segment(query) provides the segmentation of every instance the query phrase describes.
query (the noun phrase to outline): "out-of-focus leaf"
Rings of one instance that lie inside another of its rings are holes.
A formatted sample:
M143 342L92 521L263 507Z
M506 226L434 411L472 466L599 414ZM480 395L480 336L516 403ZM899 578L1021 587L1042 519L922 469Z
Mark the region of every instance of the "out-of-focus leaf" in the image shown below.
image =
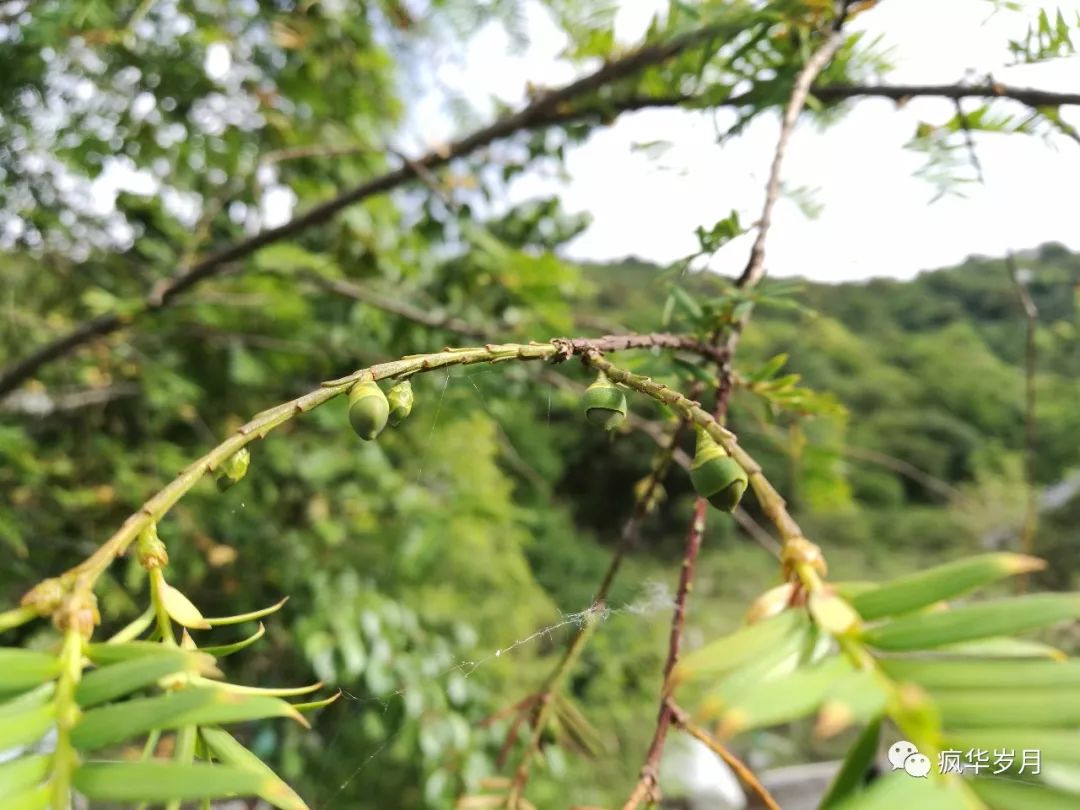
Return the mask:
M978 603L936 613L911 615L893 620L864 632L865 642L884 651L903 651L933 648L948 644L1035 629L1068 619L1080 617L1080 594L1035 594L1026 596Z
M928 778L913 778L901 770L883 777L865 790L833 806L836 810L897 810L909 808L921 810L972 810L959 783Z
M861 592L852 597L852 604L862 617L868 621L888 616L906 613L937 602L954 598L984 585L1012 575L1039 570L1046 566L1040 559L1024 555L1002 552L952 562L910 575Z
M259 794L263 799L281 810L306 810L307 806L298 795L259 758L223 729L214 727L204 727L199 730L200 736L213 755L223 763L246 770L264 777L265 783Z
M89 708L144 688L169 675L183 673L204 675L217 672L213 657L202 653L195 653L183 650L171 649L168 654L137 658L94 670L85 674L77 687L76 698L81 707Z
M32 744L45 735L52 725L55 717L55 705L51 703L41 706L32 705L0 715L0 751L6 750Z
M6 801L6 797L12 796L40 784L48 776L51 757L46 755L28 755L19 757L4 763L0 764L0 802Z
M845 800L854 796L864 788L869 770L876 759L879 741L881 722L880 718L875 718L864 728L855 741L844 760L842 766L832 782L820 805L820 810L831 810Z
M974 791L992 810L1075 810L1080 804L1080 795L1051 788L1033 781L1025 781L992 776L974 779L971 784Z
M834 657L818 665L797 670L787 675L762 683L758 683L736 693L724 688L706 697L697 714L706 719L717 719L721 736L732 736L745 730L773 725L801 718L815 711L821 704L832 685L839 679L853 672L852 665L844 658Z
M1015 725L1028 728L1041 727L1080 727L1080 691L1074 687L1050 688L1015 684L1012 688L986 689L955 689L932 692L932 697L946 727L956 729Z
M275 717L288 717L307 725L297 711L287 703L276 698L254 695L240 695L213 688L188 688L157 697L136 699L91 710L84 715L72 734L72 743L81 749L98 749L155 729L166 729L184 726L219 725Z
M885 658L880 661L880 666L894 680L915 682L928 689L958 689L1023 687L1028 688L1080 686L1080 662L1037 659L997 659L977 660L910 658Z
M751 661L789 636L806 634L810 627L809 619L803 610L791 609L732 633L684 656L672 671L671 687L688 680L717 678Z
M78 791L92 800L161 802L171 800L189 800L237 795L259 795L271 785L264 775L233 766L178 763L156 760L134 762L88 762L75 769L73 784Z
M173 728L186 724L178 718L201 706L211 705L215 698L215 689L182 689L164 695L134 699L89 710L81 718L72 731L72 743L78 748L85 750L94 750L123 741L155 729Z
M44 810L49 806L51 795L48 785L36 786L14 795L2 797L4 810Z
M60 662L57 656L31 650L0 648L0 692L12 692L37 686L56 677L60 670Z
M1014 727L998 726L1000 727L946 732L943 739L943 747L964 751L975 749L990 750L1006 748L1016 751L1027 750L1038 750L1043 763L1050 761L1076 765L1080 765L1080 733L1074 730Z

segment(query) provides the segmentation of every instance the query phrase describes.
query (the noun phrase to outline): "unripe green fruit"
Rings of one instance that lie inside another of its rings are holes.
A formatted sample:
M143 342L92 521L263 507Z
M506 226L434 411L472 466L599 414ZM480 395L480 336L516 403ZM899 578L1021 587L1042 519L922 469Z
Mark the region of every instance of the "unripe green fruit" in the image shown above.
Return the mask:
M691 481L698 495L707 499L711 505L720 510L731 512L738 504L748 485L748 477L742 467L706 432L699 428L695 455L690 468Z
M348 413L350 424L359 437L369 441L375 439L387 424L390 408L387 398L375 381L357 382L350 390L348 397L349 402Z
M389 408L389 424L395 427L410 415L414 400L412 387L409 379L395 385L389 390L387 397Z
M616 428L625 421L627 413L627 401L624 393L601 372L596 379L585 391L582 401L586 416L590 423L608 430Z
M246 474L250 464L250 451L244 446L220 463L215 472L218 488L223 491L240 481Z

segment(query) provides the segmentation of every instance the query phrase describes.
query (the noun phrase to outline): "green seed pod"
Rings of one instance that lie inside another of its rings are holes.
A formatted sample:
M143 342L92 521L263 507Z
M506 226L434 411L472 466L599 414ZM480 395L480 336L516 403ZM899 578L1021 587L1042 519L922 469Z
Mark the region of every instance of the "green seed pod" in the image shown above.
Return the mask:
M389 390L387 397L389 408L389 424L396 427L409 416L412 410L414 400L412 387L409 379L395 385Z
M390 408L387 398L376 382L372 381L357 382L350 390L348 397L349 402L348 413L350 424L358 436L366 441L374 440L387 424Z
M250 464L250 452L246 447L242 447L222 462L215 470L216 479L219 490L224 491L239 481L245 476Z
M706 432L699 428L695 455L690 468L691 481L697 493L708 500L717 509L730 512L737 506L748 485L748 477L742 467Z
M582 401L588 421L592 424L607 430L613 429L624 423L627 413L627 401L624 393L601 372L596 379L585 391Z

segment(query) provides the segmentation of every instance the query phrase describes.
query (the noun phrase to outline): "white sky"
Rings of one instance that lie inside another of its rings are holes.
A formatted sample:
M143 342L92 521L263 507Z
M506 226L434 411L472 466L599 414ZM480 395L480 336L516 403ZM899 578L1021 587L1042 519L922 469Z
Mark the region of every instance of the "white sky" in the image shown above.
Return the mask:
M795 133L784 168L785 185L818 189L814 199L825 207L817 220L809 221L791 200L780 201L768 247L768 271L774 275L803 275L823 281L879 276L910 277L919 271L954 263L973 253L995 255L1055 240L1080 250L1080 183L1080 145L1058 136L1051 143L1024 136L976 136L987 186L968 185L965 199L948 197L929 205L936 189L913 174L924 158L902 148L920 120L942 122L953 114L952 102L921 98L899 110L888 100L863 100L844 121L823 133L806 124ZM572 258L603 260L633 255L665 263L695 249L694 227L711 225L735 208L745 224L755 221L760 208L765 177L778 132L777 116L755 122L738 140L717 146L710 114L651 109L625 116L568 154L569 183L534 175L524 177L511 189L516 200L545 193L560 193L568 211L589 211L594 224L569 247ZM1008 83L1062 91L1080 91L1080 57L1040 65L1009 68L1008 39L1021 37L1042 4L1026 1L1023 13L998 12L988 0L886 0L851 26L886 35L897 67L889 82L953 83L974 72ZM576 72L557 57L565 44L556 27L537 6L528 13L529 49L512 54L505 36L494 26L479 30L463 64L449 61L439 66L439 83L475 99L490 96L521 104L527 80L552 85L572 79ZM616 31L621 42L635 42L661 2L634 0L622 3ZM745 237L724 247L712 265L721 272L734 273L745 263L749 239ZM421 142L447 137L445 118L420 112ZM673 147L658 160L632 148L635 142L669 140ZM1064 0L1056 4L1070 16L1080 11L1080 0ZM1080 109L1066 109L1066 119L1080 127Z

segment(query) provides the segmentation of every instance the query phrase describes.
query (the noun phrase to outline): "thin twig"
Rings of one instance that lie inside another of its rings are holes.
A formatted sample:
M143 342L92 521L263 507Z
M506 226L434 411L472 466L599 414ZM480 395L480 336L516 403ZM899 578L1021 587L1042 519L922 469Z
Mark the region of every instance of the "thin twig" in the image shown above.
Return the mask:
M684 630L687 601L693 585L694 571L705 530L708 501L698 496L695 502L694 510L687 536L669 638L669 647L663 673L663 682L667 683L679 658ZM652 740L637 782L630 796L623 806L623 810L634 810L644 801L654 801L659 798L657 794L660 760L673 716L667 701L662 699Z
M1026 493L1025 513L1020 543L1021 554L1033 555L1038 522L1038 496L1035 479L1037 417L1036 413L1037 395L1036 390L1038 310L1027 287L1022 280L1013 255L1010 250L1006 255L1005 263L1025 318L1025 407L1024 411L1025 427L1024 470ZM1016 578L1016 589L1019 594L1027 590L1029 574L1025 571Z
M765 200L748 262L737 283L740 288L754 287L764 273L765 245L771 224L773 210L780 193L781 183L781 169L788 145L797 120L806 102L813 81L829 61L843 42L843 37L839 29L831 31L824 44L813 53L797 77L783 115L780 134L773 158L766 187Z
M739 759L717 740L692 722L688 714L670 698L667 702L674 722L677 726L705 745L727 764L745 786L755 793L767 810L780 810L779 805L749 767Z

